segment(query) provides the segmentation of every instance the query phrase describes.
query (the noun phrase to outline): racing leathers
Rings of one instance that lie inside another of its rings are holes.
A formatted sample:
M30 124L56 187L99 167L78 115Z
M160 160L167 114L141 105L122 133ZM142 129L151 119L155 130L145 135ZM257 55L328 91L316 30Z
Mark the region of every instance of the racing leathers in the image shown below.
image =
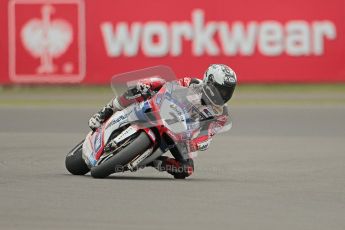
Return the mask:
M199 150L202 151L208 149L212 136L218 132L227 124L228 116L227 107L223 106L215 106L204 101L201 96L201 88L199 87L202 83L202 81L196 78L190 78L186 77L176 81L181 87L194 87L198 99L193 103L201 112L196 116L201 116L204 121L200 123L199 133L190 140L186 142L186 151L174 146L170 151L174 158L163 156L160 157L148 165L160 171L165 171L177 178L184 178L189 176L194 172L193 153ZM121 110L134 103L141 102L150 98L158 92L165 83L164 79L156 78L141 79L134 86L129 88L124 94L113 99L89 120L89 125L92 130L97 128L117 111Z

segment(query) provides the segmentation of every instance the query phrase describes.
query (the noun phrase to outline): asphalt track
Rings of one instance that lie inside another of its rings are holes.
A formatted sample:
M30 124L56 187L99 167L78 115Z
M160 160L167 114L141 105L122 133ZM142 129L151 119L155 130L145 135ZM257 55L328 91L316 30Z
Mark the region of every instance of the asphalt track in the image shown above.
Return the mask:
M181 229L219 229L306 230L345 229L345 105L288 105L284 106L272 105L245 106L237 105L232 108L234 126L230 133L216 137L208 151L200 153L195 161L196 167L195 174L186 180L175 180L168 175L148 168L135 173L129 173L114 175L107 179L94 179L89 176L73 176L68 174L64 167L64 155L86 134L88 117L95 111L91 106L76 108L70 106L48 107L0 107L0 229Z

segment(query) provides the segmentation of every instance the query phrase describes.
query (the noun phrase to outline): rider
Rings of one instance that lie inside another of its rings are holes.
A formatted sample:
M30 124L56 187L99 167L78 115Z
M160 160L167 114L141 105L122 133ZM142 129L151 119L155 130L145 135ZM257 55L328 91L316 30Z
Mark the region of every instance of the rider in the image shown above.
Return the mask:
M222 64L212 64L205 72L203 80L186 77L176 81L181 87L191 87L195 88L199 99L196 106L205 106L209 109L205 111L205 117L213 117L208 122L204 122L201 128L199 135L188 142L188 152L194 152L198 150L203 151L207 149L211 141L212 136L216 134L222 128L226 125L228 118L227 108L224 106L231 98L237 83L237 78L235 73L229 66ZM104 107L97 113L90 118L89 123L90 128L94 130L98 128L117 111L121 110L133 103L143 101L151 97L160 90L165 83L164 79L157 78L141 79L135 86L131 88L122 95L114 98ZM165 156L161 156L149 165L154 167L160 171L166 171L176 178L184 178L189 176L193 173L194 167L193 160L191 156L178 149L180 148L175 147L170 150L174 158L170 158Z

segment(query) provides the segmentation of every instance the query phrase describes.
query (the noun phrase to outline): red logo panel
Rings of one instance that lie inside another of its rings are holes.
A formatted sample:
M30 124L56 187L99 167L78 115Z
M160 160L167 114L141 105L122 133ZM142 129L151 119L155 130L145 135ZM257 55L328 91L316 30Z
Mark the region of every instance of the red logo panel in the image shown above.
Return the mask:
M13 82L21 83L28 82L50 82L54 83L77 82L81 82L85 75L85 58L84 17L84 6L82 1L76 0L57 0L53 1L35 0L12 0L9 6L9 51L10 77Z

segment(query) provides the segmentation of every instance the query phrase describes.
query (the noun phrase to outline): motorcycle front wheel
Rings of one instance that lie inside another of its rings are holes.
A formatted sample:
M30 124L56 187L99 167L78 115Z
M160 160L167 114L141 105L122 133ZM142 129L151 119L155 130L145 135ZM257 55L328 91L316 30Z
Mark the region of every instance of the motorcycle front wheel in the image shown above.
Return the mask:
M71 174L76 175L84 175L90 171L83 158L82 157L82 150L83 142L85 141L82 141L68 153L65 159L65 166L66 168Z
M132 140L132 142L113 156L104 162L97 166L91 168L91 176L95 178L104 178L108 176L113 173L121 171L121 169L137 156L143 153L149 148L151 144L151 140L145 132L141 132L136 138Z

